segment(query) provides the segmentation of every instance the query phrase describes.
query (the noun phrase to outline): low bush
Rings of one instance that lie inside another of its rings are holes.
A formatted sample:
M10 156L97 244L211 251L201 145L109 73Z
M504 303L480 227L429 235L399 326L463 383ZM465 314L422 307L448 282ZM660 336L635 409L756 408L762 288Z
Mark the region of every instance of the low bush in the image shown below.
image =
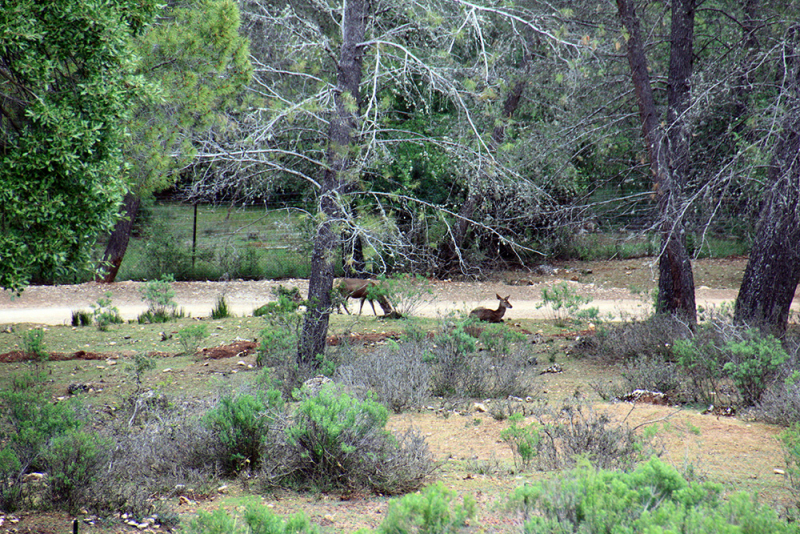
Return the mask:
M262 316L268 316L274 314L279 314L296 312L299 307L305 303L297 287L289 288L285 288L282 284L271 291L276 300L261 306L253 311L253 315L257 317Z
M142 300L148 304L148 310L139 316L138 321L141 324L152 323L164 323L179 315L177 312L177 305L173 300L175 293L171 285L174 281L174 277L170 274L163 274L160 279L148 281L140 290Z
M543 470L557 470L572 466L581 458L585 458L601 468L629 468L639 461L644 453L644 443L628 425L614 423L606 415L597 413L590 407L578 402L567 401L557 409L547 405L537 406L531 417L534 427L517 427L526 430L521 434L531 434L530 438L523 435L526 441L525 447L535 448L535 452L525 452L529 464ZM506 435L514 442L514 431ZM512 428L516 426L517 422L512 421Z
M738 390L743 404L748 407L757 403L768 386L775 380L781 367L789 358L780 341L771 335L764 336L756 330L748 329L735 338L727 340L725 348L729 355L728 361L723 365L723 371L732 379Z
M284 402L279 391L269 390L264 392L242 393L235 395L225 395L220 398L219 403L206 414L203 419L204 423L218 439L223 453L220 462L224 472L228 474L234 474L247 467L256 468L260 465L264 451L262 447L270 433L271 425L282 417Z
M223 507L210 512L200 510L195 518L185 527L180 530L186 534L319 534L320 528L310 522L306 515L301 512L285 518L277 515L259 503L247 503L242 518L229 514Z
M92 323L92 313L85 310L74 310L71 315L71 325L74 327L79 327L90 326Z
M800 384L795 376L791 375L782 381L778 380L769 385L760 398L753 411L755 418L768 423L786 426L796 423L800 423Z
M757 404L768 387L779 377L781 368L789 357L779 341L770 335L765 336L755 330L737 328L727 324L718 323L699 329L694 337L676 341L673 348L679 364L691 378L697 401L718 404L722 402L751 406Z
M426 361L429 357L430 346L426 343L410 342L397 343L392 342L360 355L350 363L343 364L336 370L335 379L349 388L373 392L378 400L397 413L407 409L418 407L430 396L432 368Z
M546 287L542 289L542 303L536 306L540 308L546 307L550 308L553 320L557 326L566 326L569 321L574 321L581 306L592 301L591 297L581 295L571 288L568 282L562 282L549 288Z
M186 326L178 331L177 335L184 354L189 355L195 354L203 340L208 336L208 329L206 324L196 324L194 325Z
M41 458L48 476L48 487L51 506L62 508L71 513L77 513L80 508L94 505L92 488L98 478L104 475L103 470L109 459L112 448L111 440L103 438L94 432L86 432L82 430L71 430L57 436L50 440Z
M507 357L516 345L525 341L526 337L523 333L512 330L507 324L487 324L479 334L478 339L482 346L496 357Z
M456 491L446 488L443 483L439 482L428 487L423 492L406 495L400 499L391 502L385 518L377 530L378 534L396 534L416 532L434 534L454 534L467 527L470 519L474 518L476 509L474 498L468 495L458 504Z
M504 325L488 327L482 334L476 334L476 324L473 318L462 319L455 316L449 316L444 319L429 351L427 359L432 369L431 393L436 396L453 397L489 397L526 396L533 395L535 388L533 365L536 361L531 345L520 341L524 339ZM478 351L477 341L473 334L481 336L492 350Z
M92 309L92 313L95 324L100 331L106 331L111 324L122 324L124 321L121 316L118 309L112 305L112 292L106 292L104 297L98 299L97 303L90 305Z
M585 356L599 357L608 362L632 361L642 358L659 358L663 360L672 357L671 349L675 341L686 338L692 334L691 329L685 324L675 319L669 315L659 314L642 321L633 321L611 326L604 326L592 337L583 338L575 348L576 352Z
M691 396L686 388L687 379L677 364L659 355L649 355L625 363L621 372L621 376L625 383L624 393L629 393L635 390L643 390L664 393L672 402L683 402L689 400Z
M511 508L522 513L525 522L523 530L527 534L579 532L589 534L615 532L681 532L689 534L704 534L746 532L773 533L798 532L797 525L781 520L771 508L760 505L754 497L740 493L724 500L720 499L721 487L710 483L687 482L676 469L654 458L629 472L598 469L585 462L569 472L551 480L534 482L518 489L509 503Z
M287 467L287 481L300 486L347 491L366 489L385 494L402 493L418 489L432 473L434 465L432 457L424 441L413 432L408 433L401 439L384 429L388 419L388 411L384 406L369 398L362 400L352 397L334 383L322 387L318 394L304 398L300 403L286 432L287 443L297 451L294 465Z
M531 468L540 448L542 438L541 425L534 423L527 425L520 425L524 418L521 414L514 414L509 417L509 427L501 432L500 436L503 441L509 444L513 455L516 470L519 471L529 470Z
M34 507L35 499L24 491L22 480L26 474L37 471L46 471L48 467L45 454L51 442L64 435L79 431L84 423L77 401L68 401L53 403L44 389L35 380L15 380L17 388L0 392L0 443L4 444L0 452L0 509L9 512L25 507Z
M224 295L221 295L217 300L215 305L211 311L211 319L218 320L233 317L233 313L229 308L227 301Z
M42 328L32 328L22 333L21 338L21 342L25 358L38 363L44 363L49 359L49 355L46 351L45 332Z
M104 433L114 444L111 460L93 487L95 508L100 512L127 513L140 520L157 512L163 527L174 519L174 512L164 499L152 499L153 495L175 496L189 490L194 497L211 494L219 485L222 460L229 453L222 446L217 435L203 423L202 414L207 411L206 402L181 403L179 410L171 402L148 406L149 416L136 418L139 423L132 426L127 423L131 420L130 411L118 413L117 424L108 427Z
M418 309L432 299L433 291L428 280L421 275L395 274L390 276L382 275L378 277L380 283L368 287L367 294L371 300L379 300L384 297L390 304L398 317L407 317L415 314Z

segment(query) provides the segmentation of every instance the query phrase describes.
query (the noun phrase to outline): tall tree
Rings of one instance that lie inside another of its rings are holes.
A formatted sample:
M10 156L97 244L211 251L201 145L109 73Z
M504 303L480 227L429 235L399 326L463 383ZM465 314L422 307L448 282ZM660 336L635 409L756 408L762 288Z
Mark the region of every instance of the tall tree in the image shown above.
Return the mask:
M683 195L689 159L689 136L685 126L685 116L690 100L689 80L692 73L695 0L672 0L671 7L670 57L667 88L666 132L662 126L651 83L644 43L634 0L617 0L619 16L627 33L627 51L633 84L640 113L643 136L647 145L655 193L658 203L662 244L659 259L658 296L656 306L658 312L674 314L693 324L697 321L692 266L686 247L686 237Z
M324 354L331 304L331 293L334 275L334 254L337 244L337 227L342 218L342 210L339 199L352 188L354 180L352 165L353 153L359 149L354 145L361 103L360 88L364 54L364 40L366 27L373 3L369 0L344 0L341 14L342 39L337 67L337 81L333 96L335 104L328 133L327 164L323 177L319 194L319 215L321 219L317 225L312 256L308 298L309 304L304 320L298 358L303 365L313 364L316 356Z
M106 232L114 222L124 191L122 147L126 125L134 102L148 89L135 74L136 58L129 43L134 35L141 33L156 13L157 3L149 0L55 0L48 2L0 1L0 286L17 292L33 281L49 278L65 279L91 267L91 249L98 237Z
M173 185L184 168L191 164L197 153L195 144L202 135L221 134L226 128L226 112L235 110L252 73L247 40L239 33L240 15L235 0L200 0L174 6L163 15L160 22L135 41L136 49L142 60L138 70L140 75L158 88L157 97L140 101L129 124L130 136L124 150L130 169L128 190L121 208L121 215L108 239L98 279L106 283L113 282L124 258L141 199Z
M755 237L736 302L734 318L736 322L759 328L776 336L782 336L786 330L790 307L800 279L800 49L800 26L794 24L787 31L784 43L779 101L784 114L767 172L767 189L760 214Z

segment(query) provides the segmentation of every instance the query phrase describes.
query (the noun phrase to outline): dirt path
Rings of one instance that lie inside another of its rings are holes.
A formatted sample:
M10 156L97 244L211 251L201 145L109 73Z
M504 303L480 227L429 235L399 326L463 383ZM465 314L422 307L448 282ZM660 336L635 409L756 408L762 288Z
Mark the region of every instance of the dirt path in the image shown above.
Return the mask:
M140 294L145 283L137 282L124 282L107 285L92 282L78 285L50 286L31 286L19 297L14 297L7 292L0 294L0 324L19 323L31 323L53 325L70 324L73 310L89 310L107 292L111 292L112 304L118 308L124 320L134 319L147 308ZM542 290L563 281L557 277L545 277L540 279L523 280L524 285L509 285L508 281L484 282L463 282L441 281L429 282L433 293L425 298L426 302L415 308L414 315L433 317L455 310L470 310L477 306L496 307L495 293L509 295L513 308L506 313L509 318L550 318L549 309L537 307L541 304ZM186 313L194 317L208 316L220 296L225 296L229 306L237 315L251 315L254 309L274 299L271 289L281 285L288 287L298 287L303 295L307 295L308 281L303 279L290 279L279 281L180 282L172 284L176 294L174 300ZM651 307L650 300L627 289L599 286L594 283L567 281L575 292L592 297L591 306L597 307L604 318L611 314L616 319L638 317L647 314ZM700 287L696 290L698 306L720 306L722 302L735 300L737 290ZM367 303L365 313L372 313Z

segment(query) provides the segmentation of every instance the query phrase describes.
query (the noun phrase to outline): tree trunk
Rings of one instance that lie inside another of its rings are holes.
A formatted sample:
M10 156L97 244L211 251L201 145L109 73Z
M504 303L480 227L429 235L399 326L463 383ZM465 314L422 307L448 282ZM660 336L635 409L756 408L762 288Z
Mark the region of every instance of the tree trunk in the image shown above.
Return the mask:
M339 206L340 194L348 189L351 180L349 170L351 163L352 137L357 125L357 117L354 111L360 108L360 96L359 87L361 82L363 54L362 43L364 39L369 0L345 0L342 15L342 34L343 38L337 70L337 84L335 96L335 109L331 119L328 137L327 168L324 172L320 194L319 211L322 219L317 228L311 260L311 273L309 282L308 309L305 315L298 353L298 363L301 368L317 368L316 356L324 353L331 309L331 293L333 285L335 252L338 242L336 226L343 213Z
M736 323L752 326L779 337L785 335L790 307L800 278L800 194L798 182L800 178L800 56L790 40L785 56L785 84L783 91L788 108L781 133L768 170L768 181L771 185L761 210L755 239L745 271L735 307L734 319ZM800 27L794 27L789 33L791 39L796 39L800 33Z
M672 5L670 64L668 82L668 128L666 134L661 127L650 81L638 17L632 4L625 0L617 0L619 16L628 33L628 57L642 125L643 136L647 144L659 212L662 247L659 259L659 281L656 308L659 313L671 313L692 324L696 324L696 308L692 267L685 243L685 230L682 212L683 189L688 167L689 139L685 124L685 112L689 104L689 79L692 73L693 31L695 0L673 0Z
M132 231L133 226L140 204L140 198L132 193L129 192L125 197L121 206L122 216L117 222L109 237L101 265L102 271L97 274L96 281L109 284L114 282L126 252Z

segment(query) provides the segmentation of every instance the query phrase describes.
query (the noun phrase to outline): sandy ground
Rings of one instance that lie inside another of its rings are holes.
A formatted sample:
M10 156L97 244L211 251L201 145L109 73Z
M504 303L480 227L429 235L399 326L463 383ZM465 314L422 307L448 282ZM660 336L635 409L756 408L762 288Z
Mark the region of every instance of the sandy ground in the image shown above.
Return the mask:
M91 311L91 306L108 292L112 294L112 303L126 320L137 318L148 306L142 299L143 282L122 282L108 285L91 282L77 285L47 286L30 286L18 297L8 292L0 293L0 324L25 323L53 325L70 324L73 311L82 310ZM496 308L497 302L495 294L509 295L513 308L507 311L507 318L515 319L552 317L552 312L546 307L541 307L542 289L563 282L555 278L547 278L537 281L526 281L524 285L509 285L503 282L470 282L430 281L431 294L424 297L425 302L414 308L413 315L435 317L456 310L467 311L479 306ZM219 297L224 295L229 306L238 316L250 315L255 308L275 299L271 290L279 285L287 287L298 287L303 295L307 295L308 281L303 279L289 279L278 281L179 282L172 284L176 294L174 300L185 313L194 317L208 317ZM593 284L568 281L573 290L594 300L587 306L597 307L604 318L612 315L614 319L641 317L650 312L651 304L647 298L625 289L601 287ZM696 291L697 304L706 308L734 301L736 290L699 287ZM350 311L357 311L358 302L350 301ZM367 302L364 313L372 314L372 310Z

